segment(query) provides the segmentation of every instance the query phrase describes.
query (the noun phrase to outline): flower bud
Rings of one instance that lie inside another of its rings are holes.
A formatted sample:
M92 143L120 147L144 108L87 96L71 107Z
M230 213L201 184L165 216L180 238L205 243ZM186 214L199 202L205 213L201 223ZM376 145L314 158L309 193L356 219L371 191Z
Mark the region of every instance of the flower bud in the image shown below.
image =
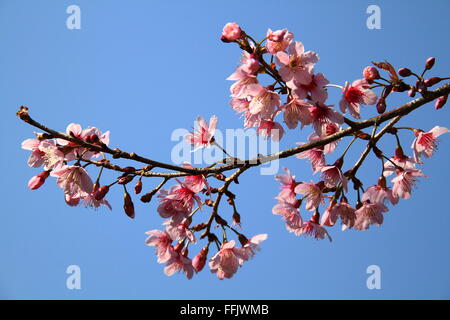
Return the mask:
M109 191L109 186L105 185L105 186L100 187L96 190L95 190L93 195L94 195L95 200L99 201L103 199Z
M402 77L407 77L411 75L412 73L410 69L406 68L402 68L398 70L398 74Z
M210 199L206 199L205 201L205 205L212 207L214 204L214 202Z
M386 106L387 108L385 101L385 100L382 96L378 101L376 107L379 114L381 114L385 112L386 110Z
M424 82L420 81L418 81L417 80L416 85L418 92L423 93L427 91L427 87L425 86Z
M240 226L241 219L240 214L236 211L235 210L232 216L233 223L238 226Z
M364 78L370 83L374 81L373 80L381 78L380 77L378 70L374 67L372 66L368 66L363 70L363 74Z
M416 91L415 87L410 87L409 91L408 92L408 96L412 98L415 97Z
M123 205L124 210L128 217L134 219L135 215L134 205L132 201L131 197L128 192L125 192L124 195L124 207Z
M134 177L133 176L125 175L127 176L123 176L119 177L118 182L118 184L120 184L124 185L130 182Z
M135 186L134 190L135 194L140 194L142 190L142 182L140 178L136 183Z
M244 32L243 32L238 24L234 22L232 22L226 24L223 29L221 39L224 42L231 42L241 38L244 36Z
M202 223L198 224L192 227L192 230L197 232L206 228L207 227L207 223Z
M425 66L427 70L429 70L433 67L435 63L435 58L433 57L431 57L427 59L426 62L426 66Z
M217 214L215 216L215 221L219 224L223 226L228 225L228 222L221 217Z
M153 190L152 191L148 193L143 195L144 196L141 196L140 200L144 203L149 203L156 192L157 191Z
M41 187L45 182L45 181L48 177L50 172L48 171L44 171L31 178L28 183L28 187L32 190L35 190Z
M442 108L445 104L446 103L448 98L448 94L444 96L442 96L436 99L435 105L435 109L437 110Z
M441 78L439 77L431 77L433 78L429 78L424 81L424 83L426 87L430 87L440 82L441 80Z
M385 189L387 188L386 183L386 178L384 176L380 176L378 180L378 186L382 187L381 188Z
M206 263L208 252L208 246L206 246L201 249L201 251L193 258L192 263L194 269L197 273L201 271L204 267Z

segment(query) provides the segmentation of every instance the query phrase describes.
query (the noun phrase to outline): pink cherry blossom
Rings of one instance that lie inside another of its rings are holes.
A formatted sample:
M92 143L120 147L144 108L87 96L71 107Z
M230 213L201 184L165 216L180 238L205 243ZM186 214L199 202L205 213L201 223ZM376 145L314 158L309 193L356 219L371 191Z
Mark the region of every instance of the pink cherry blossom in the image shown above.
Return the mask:
M236 80L236 82L232 84L230 88L231 96L235 98L243 99L247 99L247 97L251 94L249 93L252 88L250 85L254 85L259 83L256 77L256 76L246 74L242 72L235 72L226 79L229 80Z
M410 198L412 189L416 182L418 177L427 177L420 170L414 169L406 169L402 170L397 170L397 176L390 181L394 184L392 190L393 196L401 198L406 199Z
M196 243L196 239L194 233L189 229L190 221L189 219L182 219L184 220L180 223L176 224L169 220L167 224L166 230L168 234L170 234L172 239L175 240L181 240L185 238L186 238L192 243Z
M292 203L287 201L283 199L278 199L279 202L272 208L272 213L276 215L281 215L286 224L286 229L290 232L295 232L299 228L300 228L303 223L298 206L299 208L299 200Z
M73 165L66 165L61 168L57 170L53 170L51 173L51 176L57 177L57 184L63 189L65 194L72 196L78 194L81 196L85 196L92 193L93 189L93 183L89 175L85 169L79 166Z
M294 98L289 101L289 102L282 106L282 110L284 110L283 117L284 115L284 120L289 129L293 129L297 127L299 121L302 128L306 125L312 124L312 118L310 110L310 107L314 107L310 104L302 100Z
M299 99L305 99L310 95L311 100L314 102L325 102L328 97L327 91L325 87L329 82L327 78L321 73L311 75L311 82L308 84L296 83L296 85L293 89L295 96Z
M194 258L192 261L192 264L194 269L197 273L201 271L204 267L206 263L207 256L209 251L208 246L206 246L201 249L201 250Z
M241 113L242 113L242 117L244 118L244 128L258 127L261 122L261 119L259 115L250 113L249 109L250 101L246 99L231 98L230 103L232 107L236 112Z
M307 183L303 182L305 183L299 183L295 188L295 193L303 195L306 200L307 200L306 205L306 210L313 211L317 208L318 208L321 203L323 204L324 203L321 185L320 184L316 184L312 182L311 183Z
M196 120L197 126L197 130L185 136L186 141L190 144L197 147L196 149L209 146L214 142L214 135L217 125L218 118L215 116L210 117L209 126L202 116L198 116Z
M163 198L159 201L161 202L157 209L157 210L161 217L166 218L171 218L174 224L180 223L184 218L186 218L193 208L195 202L200 207L203 205L199 196L195 194L195 192L185 185L180 182L180 184L172 187L168 190L160 190L160 193L158 197Z
M315 103L317 104L310 109L313 120L312 122L315 132L320 136L326 135L326 128L329 123L342 124L344 120L344 116L332 108L332 105L327 105L320 103Z
M311 142L320 140L324 138L332 135L340 131L341 127L337 124L332 122L325 124L324 135L320 136L316 133L312 133L307 139ZM323 146L323 153L325 154L329 154L333 153L338 144L341 139L339 139L334 141Z
M205 175L201 174L200 175L186 176L184 179L183 184L186 186L195 193L199 193L201 191L206 187L207 190L211 189L210 188ZM183 166L184 168L193 169L195 168L192 165L188 163L184 163Z
M39 149L42 153L43 162L45 170L56 169L60 168L64 165L65 157L64 153L58 148L53 140L43 140L39 146Z
M249 111L251 114L258 115L263 119L271 119L273 116L276 108L280 107L280 98L279 94L273 91L273 88L269 87L265 87L259 84L248 85L248 94L252 97L249 106Z
M306 159L310 161L312 168L313 172L315 173L319 171L325 164L324 150L323 147L315 147L317 148L312 148L306 151L298 153L296 157L300 159ZM304 143L297 143L298 144L300 145Z
M276 53L276 63L280 66L279 73L283 80L287 83L290 88L296 88L296 83L301 84L310 84L312 79L312 72L315 64L319 59L317 54L311 51L304 52L304 45L300 42L294 42L289 45L287 52L281 51Z
M229 80L241 80L250 77L252 77L256 79L256 75L260 67L260 63L258 60L256 55L243 51L243 53L241 61L239 66L234 73L227 78Z
M416 137L411 146L414 151L414 160L418 163L422 163L420 158L423 156L428 158L432 156L438 145L438 141L437 137L445 133L450 132L447 128L438 126L436 126L426 133L421 130L416 130L415 133Z
M151 230L146 232L147 235L149 235L145 241L146 245L151 246L156 246L156 252L158 263L164 263L170 260L170 259L174 253L172 245L173 240L171 236L167 231L155 230Z
M379 185L375 185L370 187L369 187L362 196L361 200L363 201L370 200L370 202L383 203L386 201L384 200L389 200L393 205L397 204L399 200L394 194L392 190L386 187L383 187Z
M273 31L270 29L268 29L266 37L267 37L266 46L267 51L271 54L275 54L280 51L284 51L289 45L293 39L293 34L286 29L281 30Z
M380 78L379 72L378 71L375 67L371 66L367 66L363 71L363 75L365 79L369 82Z
M252 259L256 252L260 250L260 246L259 248L260 243L266 240L268 236L267 234L259 234L254 236L250 239L248 239L248 242L244 245L243 246L244 252L246 256L246 260Z
M280 141L284 134L284 130L282 126L277 122L276 122L269 120L262 120L258 128L257 129L257 134L265 138L271 137L270 138L274 141Z
M300 228L298 228L295 232L296 235L303 235L312 237L318 240L321 239L325 239L327 236L331 243L332 240L326 229L317 222L315 220L314 215L312 219L308 221L303 223Z
M212 273L216 273L218 279L222 280L225 278L230 278L236 273L238 269L247 259L247 254L245 249L235 247L235 241L231 239L231 241L224 243L219 251L210 259L209 264Z
M171 276L177 272L183 272L189 280L193 277L194 272L194 268L192 264L192 260L187 257L187 253L179 253L175 251L167 262L167 263L164 269L164 273L168 276Z
M225 42L229 42L234 41L241 38L245 35L238 24L234 22L230 22L225 25L222 32L221 40Z
M411 169L415 169L416 165L415 160L403 154L402 150L397 148L396 153L396 155L384 163L384 168L383 175L386 177L391 175L396 172L398 168L397 167L408 170Z
M322 216L321 225L329 226L333 226L336 222L339 217L342 223L342 229L351 228L354 226L356 218L356 209L349 205L346 198L344 196L339 203L331 202L329 207L325 211Z
M32 152L29 157L28 162L28 166L36 168L42 166L44 163L44 154L39 148L40 145L42 141L41 141L37 139L25 139L27 140L23 141L21 145L22 149L33 151Z
M92 208L97 209L102 206L105 206L112 210L112 208L110 204L104 197L99 200L96 199L94 195L94 191L90 194L79 197L83 199L84 206Z
M324 166L320 168L321 174L322 179L324 180L325 186L330 188L338 186L341 183L344 188L345 191L347 191L347 179L343 174L341 170L340 165L335 163L334 165L330 165Z
M349 82L346 82L344 88L342 89L343 95L342 99L340 101L340 109L344 114L348 108L350 113L354 118L360 119L360 109L359 107L361 104L366 105L374 105L377 101L377 97L375 93L369 88L370 86L366 79L360 79L353 82L351 86L350 86Z
M355 229L360 230L368 230L369 226L373 224L379 226L383 223L384 218L383 213L388 212L388 208L384 204L375 202L373 203L367 200L366 200L359 209L355 211L356 216L356 220L354 226Z
M279 194L277 198L278 199L283 199L288 202L290 203L294 203L296 201L296 197L295 188L298 184L295 180L295 176L292 175L289 169L286 168L283 170L287 173L283 174L279 174L275 176L275 179L281 183L281 186L282 190Z

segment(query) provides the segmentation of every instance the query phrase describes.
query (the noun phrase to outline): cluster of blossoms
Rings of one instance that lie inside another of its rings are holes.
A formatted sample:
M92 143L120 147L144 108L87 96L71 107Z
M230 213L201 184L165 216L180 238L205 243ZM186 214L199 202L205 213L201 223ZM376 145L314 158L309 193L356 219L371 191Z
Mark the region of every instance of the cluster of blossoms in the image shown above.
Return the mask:
M418 166L423 164L423 159L431 157L436 150L439 136L450 131L446 128L437 126L426 132L417 128L394 126L399 119L414 109L406 105L386 114L387 98L394 92L407 92L410 97L422 94L422 105L436 98L435 109L441 109L447 101L448 87L438 97L435 90L426 102L429 87L449 78L424 78L425 73L433 67L435 59L429 57L420 76L407 68L396 70L387 62L374 62L363 70L362 78L342 85L330 84L325 75L314 70L320 57L314 52L305 50L301 42L294 40L294 35L286 29L273 31L269 29L264 39L258 42L248 35L235 23L228 23L223 29L221 41L237 44L243 51L239 66L227 79L232 80L230 104L235 111L242 115L245 128L256 128L257 134L279 141L285 133L284 124L289 129L312 127L306 143L299 142L297 147L280 152L285 157L295 155L310 162L313 173L319 175L318 181L297 181L289 169L275 177L283 188L276 198L278 202L272 209L273 214L281 216L289 232L319 239L331 238L327 230L340 220L343 229L367 230L371 225L382 225L389 201L393 206L401 199L408 199L418 178L425 176ZM155 247L157 262L165 264L164 274L184 273L189 280L208 263L210 271L220 279L231 278L245 262L252 258L267 235L261 234L248 238L238 230L241 226L241 217L236 208L235 195L228 189L232 183L238 183L238 176L251 167L275 159L274 155L258 156L255 163L234 158L216 142L214 137L218 121L213 115L208 122L201 116L196 118L197 128L184 137L186 142L196 149L214 146L220 148L226 157L222 161L203 168L195 168L188 163L178 166L159 162L109 147L109 132L103 133L92 127L83 130L80 125L70 124L64 134L51 130L31 119L25 106L17 114L24 121L45 131L23 142L22 147L32 152L28 161L30 167L44 167L43 171L30 180L28 186L33 190L40 188L49 176L56 176L58 185L63 189L66 203L72 207L81 203L94 208L104 205L111 208L105 197L113 185L121 185L124 189L124 211L129 218L135 217L134 204L126 186L137 177L134 192L137 196L143 191L143 177L163 177L163 182L139 198L147 204L156 195L159 200L157 211L163 220L163 229L147 231L146 245ZM356 172L371 151L381 160L381 173L376 184L365 189ZM374 105L380 116L376 120L368 119L373 127L372 135L362 131L370 126L346 118L346 113L357 120L361 118L361 105ZM354 166L344 171L345 156L355 141L367 142L366 151ZM377 142L385 134L394 135L397 143L394 155L388 158L377 146ZM408 130L413 133L412 156L405 155L397 130ZM147 164L144 168L121 167L106 159L106 154L111 154L113 159L128 159ZM100 179L104 168L122 173L112 183L100 186ZM232 209L231 224L218 213L220 202L225 197ZM328 88L338 88L342 93L338 109L328 103ZM334 162L329 158L346 137L353 138L342 153ZM212 211L207 221L195 223L196 213L209 207ZM85 168L91 165L101 169L94 183ZM207 241L193 258L189 258L189 250L203 239ZM353 185L356 196L355 206L349 202L349 184ZM177 182L168 189L163 188L171 178ZM407 85L405 77L416 77L415 83ZM217 247L217 252L208 258L211 245ZM378 125L388 120L392 120L378 132ZM174 172L153 172L153 168L161 168ZM308 219L302 210L303 202L305 211L311 213ZM222 233L221 241L215 232L216 228ZM382 77L380 71L387 72L389 79ZM382 89L378 96L374 91L375 87ZM236 170L227 176L223 173L230 170ZM222 186L215 187L213 182L219 182ZM237 239L228 239L231 233ZM276 119L282 114L282 121ZM345 122L349 127L342 128Z
M40 188L49 176L55 177L58 186L63 189L66 203L71 206L76 206L82 202L87 207L99 208L99 206L104 205L112 209L107 200L103 198L97 200L95 196L99 188L98 181L95 184L90 177L84 166L80 162L100 157L100 153L92 151L78 144L62 139L52 139L46 134L40 133L36 133L34 138L23 141L22 148L31 151L28 161L28 165L33 168L43 167L44 171L33 177L29 180L28 187L32 190ZM66 130L66 135L100 146L109 144L109 131L102 133L99 129L92 127L83 130L79 124L69 124Z

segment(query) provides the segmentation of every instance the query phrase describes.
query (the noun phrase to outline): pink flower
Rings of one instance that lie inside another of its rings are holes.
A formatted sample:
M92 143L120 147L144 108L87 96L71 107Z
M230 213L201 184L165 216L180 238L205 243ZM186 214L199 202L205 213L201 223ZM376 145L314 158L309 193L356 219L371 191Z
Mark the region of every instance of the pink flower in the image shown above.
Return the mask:
M362 201L370 200L370 202L375 203L384 203L386 199L390 201L393 205L397 204L399 200L393 193L393 191L386 187L383 187L379 185L376 185L369 187L362 196Z
M35 190L39 188L44 184L50 173L49 171L44 171L31 178L28 183L28 187L32 190Z
M94 192L92 193L79 198L82 198L83 200L85 208L86 207L88 207L96 209L103 205L107 207L111 210L112 210L112 208L108 201L104 198L104 197L99 200L95 199Z
M303 223L300 228L298 228L295 232L296 235L303 235L313 237L318 240L319 239L325 239L327 236L331 243L332 240L326 229L318 223L317 218L316 219L314 215L309 222L305 222Z
M415 164L416 166L414 159L411 158L403 154L403 152L400 148L396 148L396 155L384 163L384 168L383 175L386 177L391 175L395 172L397 171L398 167L407 170L411 169L415 169Z
M272 137L270 138L274 141L280 141L284 134L284 130L282 126L277 122L276 122L269 120L262 120L258 128L257 129L257 134L265 138Z
M33 151L32 152L29 157L28 161L28 165L35 168L38 167L42 166L44 163L44 152L42 152L39 148L41 141L37 139L25 139L27 140L23 141L21 145L22 149Z
M339 203L333 203L332 201L330 205L323 214L321 222L321 225L329 226L333 226L336 222L339 217L342 223L342 229L351 228L355 225L356 215L355 213L356 209L349 205L346 198L344 196Z
M248 94L252 97L250 101L248 109L251 114L255 115L259 115L261 119L271 119L273 116L275 111L275 107L280 107L280 97L277 93L273 91L273 88L269 87L265 87L259 84L248 85Z
M412 188L417 181L417 177L427 177L420 170L414 169L404 169L403 171L399 170L397 172L397 176L390 181L394 184L392 190L393 196L406 199L410 198L411 194Z
M66 135L74 137L82 140L92 144L101 144L108 145L110 141L110 131L103 133L98 129L94 127L89 127L83 130L79 124L72 123L67 126L66 131ZM70 161L76 159L82 155L83 159L88 159L100 156L99 152L86 151L86 148L78 147L76 143L72 142L62 139L57 139L57 143L62 146L66 147L70 150L65 155L66 160Z
M59 169L51 172L51 176L57 177L57 184L63 189L65 194L71 196L75 195L86 196L93 192L93 183L86 170L80 166L70 165L66 165Z
M260 67L260 65L259 61L256 56L245 51L244 50L242 57L240 66L238 67L234 73L227 78L227 80L241 80L247 78L256 76L257 73Z
M328 97L328 94L325 87L329 82L327 78L321 73L319 73L311 76L311 83L307 84L296 83L296 87L293 89L294 93L298 99L303 99L307 98L309 94L313 102L325 102Z
M330 188L335 187L336 187L341 183L344 188L345 191L347 191L347 180L345 176L343 174L341 170L341 161L338 159L334 165L330 165L321 167L320 170L322 172L321 176L325 183L325 186Z
M318 134L316 133L312 133L307 139L311 142L316 141L332 135L340 131L341 127L337 124L332 122L328 123L324 126L324 132L323 136L316 135ZM328 154L333 153L338 144L338 143L340 139L334 141L323 146L323 152L324 154Z
M259 244L267 239L268 235L266 234L260 234L254 236L250 239L248 239L248 241L243 247L246 257L245 261L246 260L252 259L256 252L260 250Z
M225 42L229 42L234 41L241 38L245 35L238 24L234 22L230 22L225 25L222 32L221 40Z
M205 176L206 175L200 174L200 175L186 176L184 179L183 184L186 186L195 193L199 193L201 191L206 187L209 191L210 187ZM184 163L183 166L184 168L195 169L192 165L188 163Z
M215 115L210 118L209 126L202 116L198 116L196 120L197 126L197 131L190 133L185 136L186 141L190 144L197 147L196 149L209 146L210 144L214 142L214 135L217 125L218 118Z
M312 124L312 118L310 110L310 107L314 107L310 104L302 100L294 98L292 99L281 108L284 110L284 120L289 129L293 129L297 127L299 121L302 125L302 129L306 125Z
M301 84L307 84L311 83L312 77L312 72L314 65L318 60L318 55L311 51L304 52L304 45L300 42L290 43L288 49L288 53L281 51L277 52L276 57L276 63L280 66L279 73L283 80L287 83L290 88L296 88L296 83Z
M185 238L186 238L192 243L196 243L196 239L194 233L189 229L190 221L191 220L185 219L180 223L176 224L171 221L168 222L166 229L167 233L170 234L172 239L175 240L181 240Z
M230 88L231 96L235 98L244 99L248 99L246 98L250 95L248 91L252 89L251 85L259 84L257 79L256 76L250 75L248 75L242 72L235 72L226 79L229 80L237 80Z
M185 250L181 253L180 253L175 250L174 254L172 255L170 259L167 263L164 269L164 272L167 276L171 276L177 272L183 272L189 280L193 277L194 272L194 268L192 264L192 260L187 257L187 251Z
M310 211L314 211L315 209L319 207L319 205L324 203L323 198L322 189L323 183L321 184L316 184L312 182L310 183L299 183L295 188L295 193L300 194L305 196L303 197L307 200L306 205L306 210Z
M145 233L149 235L145 241L146 245L151 246L156 246L156 254L158 259L158 263L164 263L170 260L170 259L174 253L173 248L171 245L173 240L170 234L166 231L152 230Z
M194 191L182 183L178 185L174 186L168 190L161 190L158 197L163 198L159 201L161 202L157 209L157 210L161 217L166 218L171 218L173 223L176 224L180 223L183 219L187 217L192 210L195 202L200 208L202 204L200 197L196 195Z
M270 29L268 29L266 37L267 37L266 47L267 51L271 54L275 54L280 51L284 51L289 45L293 39L293 34L286 29L281 30L273 31Z
M325 164L324 150L323 147L316 147L299 153L295 156L300 159L308 159L312 165L312 169L314 173L318 172ZM303 143L296 143L301 145Z
M432 156L438 145L438 141L437 137L445 133L450 132L447 128L443 127L436 126L428 132L424 132L421 130L415 130L416 137L411 146L414 151L414 160L418 163L422 163L420 157L424 156L428 158Z
M284 220L286 224L286 229L290 232L295 232L299 228L300 228L303 223L303 221L300 215L300 212L298 208L300 203L297 201L290 203L283 199L278 199L279 203L274 206L271 212L276 215L281 215Z
M360 208L355 212L356 216L356 220L354 225L355 229L360 230L368 230L369 226L373 224L379 226L382 224L384 219L383 214L389 210L384 204L375 202L375 203L369 202L371 201L366 200Z
M342 89L343 95L342 99L340 101L340 109L344 114L348 108L351 115L355 118L360 119L360 104L367 105L374 105L377 101L377 96L373 91L369 89L370 86L366 79L360 79L353 82L350 87L349 81L345 83L345 87Z
M312 122L315 132L320 136L326 135L326 129L328 124L331 123L339 124L343 123L344 119L343 115L333 109L332 110L332 105L325 105L321 103L315 103L317 104L310 109L313 121Z
M247 256L246 250L242 248L235 248L235 241L231 239L231 241L224 243L219 251L210 259L209 264L212 273L216 273L217 277L221 280L225 278L231 278L237 271L240 266L248 259Z
M295 176L292 175L289 169L285 168L284 170L287 174L280 174L275 176L275 179L281 183L281 186L282 190L279 194L277 198L275 198L279 200L282 199L290 203L294 203L296 200L295 187L297 186L297 182L295 180Z

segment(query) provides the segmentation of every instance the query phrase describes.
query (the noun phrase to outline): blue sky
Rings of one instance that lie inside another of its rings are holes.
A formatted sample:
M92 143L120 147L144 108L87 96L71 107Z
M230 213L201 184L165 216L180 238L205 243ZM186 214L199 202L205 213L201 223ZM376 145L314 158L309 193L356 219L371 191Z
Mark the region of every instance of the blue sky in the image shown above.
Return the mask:
M333 84L360 78L362 69L372 61L388 60L397 68L406 66L420 71L426 58L434 55L437 60L432 75L448 77L450 56L445 34L450 24L442 15L450 9L449 1L286 1L272 2L231 0L224 2L200 1L0 1L0 71L0 135L2 154L0 158L2 205L0 217L0 298L7 299L389 299L450 299L449 211L447 206L450 152L450 136L442 136L438 153L425 163L423 170L429 177L419 183L411 199L390 209L383 226L360 232L331 229L332 243L297 237L287 232L280 218L271 214L279 188L272 176L260 176L256 170L247 172L232 189L238 196L237 204L242 217L245 234L269 233L263 249L230 280L220 281L206 269L189 281L180 275L165 277L152 249L144 245L145 231L160 228L161 219L156 212L156 203L142 205L136 200L136 220L130 220L122 212L120 189L111 191L112 211L66 207L60 189L51 181L37 191L27 190L28 179L39 171L26 166L28 153L20 149L20 143L32 135L33 129L16 119L15 113L20 105L29 106L33 117L60 131L72 122L111 131L111 144L162 161L170 161L170 152L174 144L169 138L174 128L191 128L194 117L218 115L220 128L239 128L243 124L228 105L230 82L224 79L235 70L240 54L238 48L218 41L223 25L235 20L250 34L261 39L268 29L288 28L310 50L316 51L320 57L316 70L324 73ZM400 123L428 130L437 125L450 126L448 107L436 112L430 103ZM290 168L301 181L312 179L308 163L296 159L282 160L281 166ZM67 290L65 270L70 264L81 267L81 290ZM371 3L381 7L382 30L368 30L366 9ZM81 7L81 30L66 29L66 8L73 4ZM366 268L371 265L380 265L382 290L368 290ZM286 148L305 140L310 131L290 130L280 146ZM369 185L375 182L376 174L370 169L379 162L372 159L363 166L361 178ZM407 99L401 96L390 99L390 108L404 103ZM409 151L412 135L402 132L405 149ZM329 103L338 104L338 90L330 92ZM382 142L387 151L394 147L389 137ZM351 162L363 147L358 145L349 156ZM362 114L367 117L375 114L370 106ZM148 181L144 185L150 188L157 181Z

